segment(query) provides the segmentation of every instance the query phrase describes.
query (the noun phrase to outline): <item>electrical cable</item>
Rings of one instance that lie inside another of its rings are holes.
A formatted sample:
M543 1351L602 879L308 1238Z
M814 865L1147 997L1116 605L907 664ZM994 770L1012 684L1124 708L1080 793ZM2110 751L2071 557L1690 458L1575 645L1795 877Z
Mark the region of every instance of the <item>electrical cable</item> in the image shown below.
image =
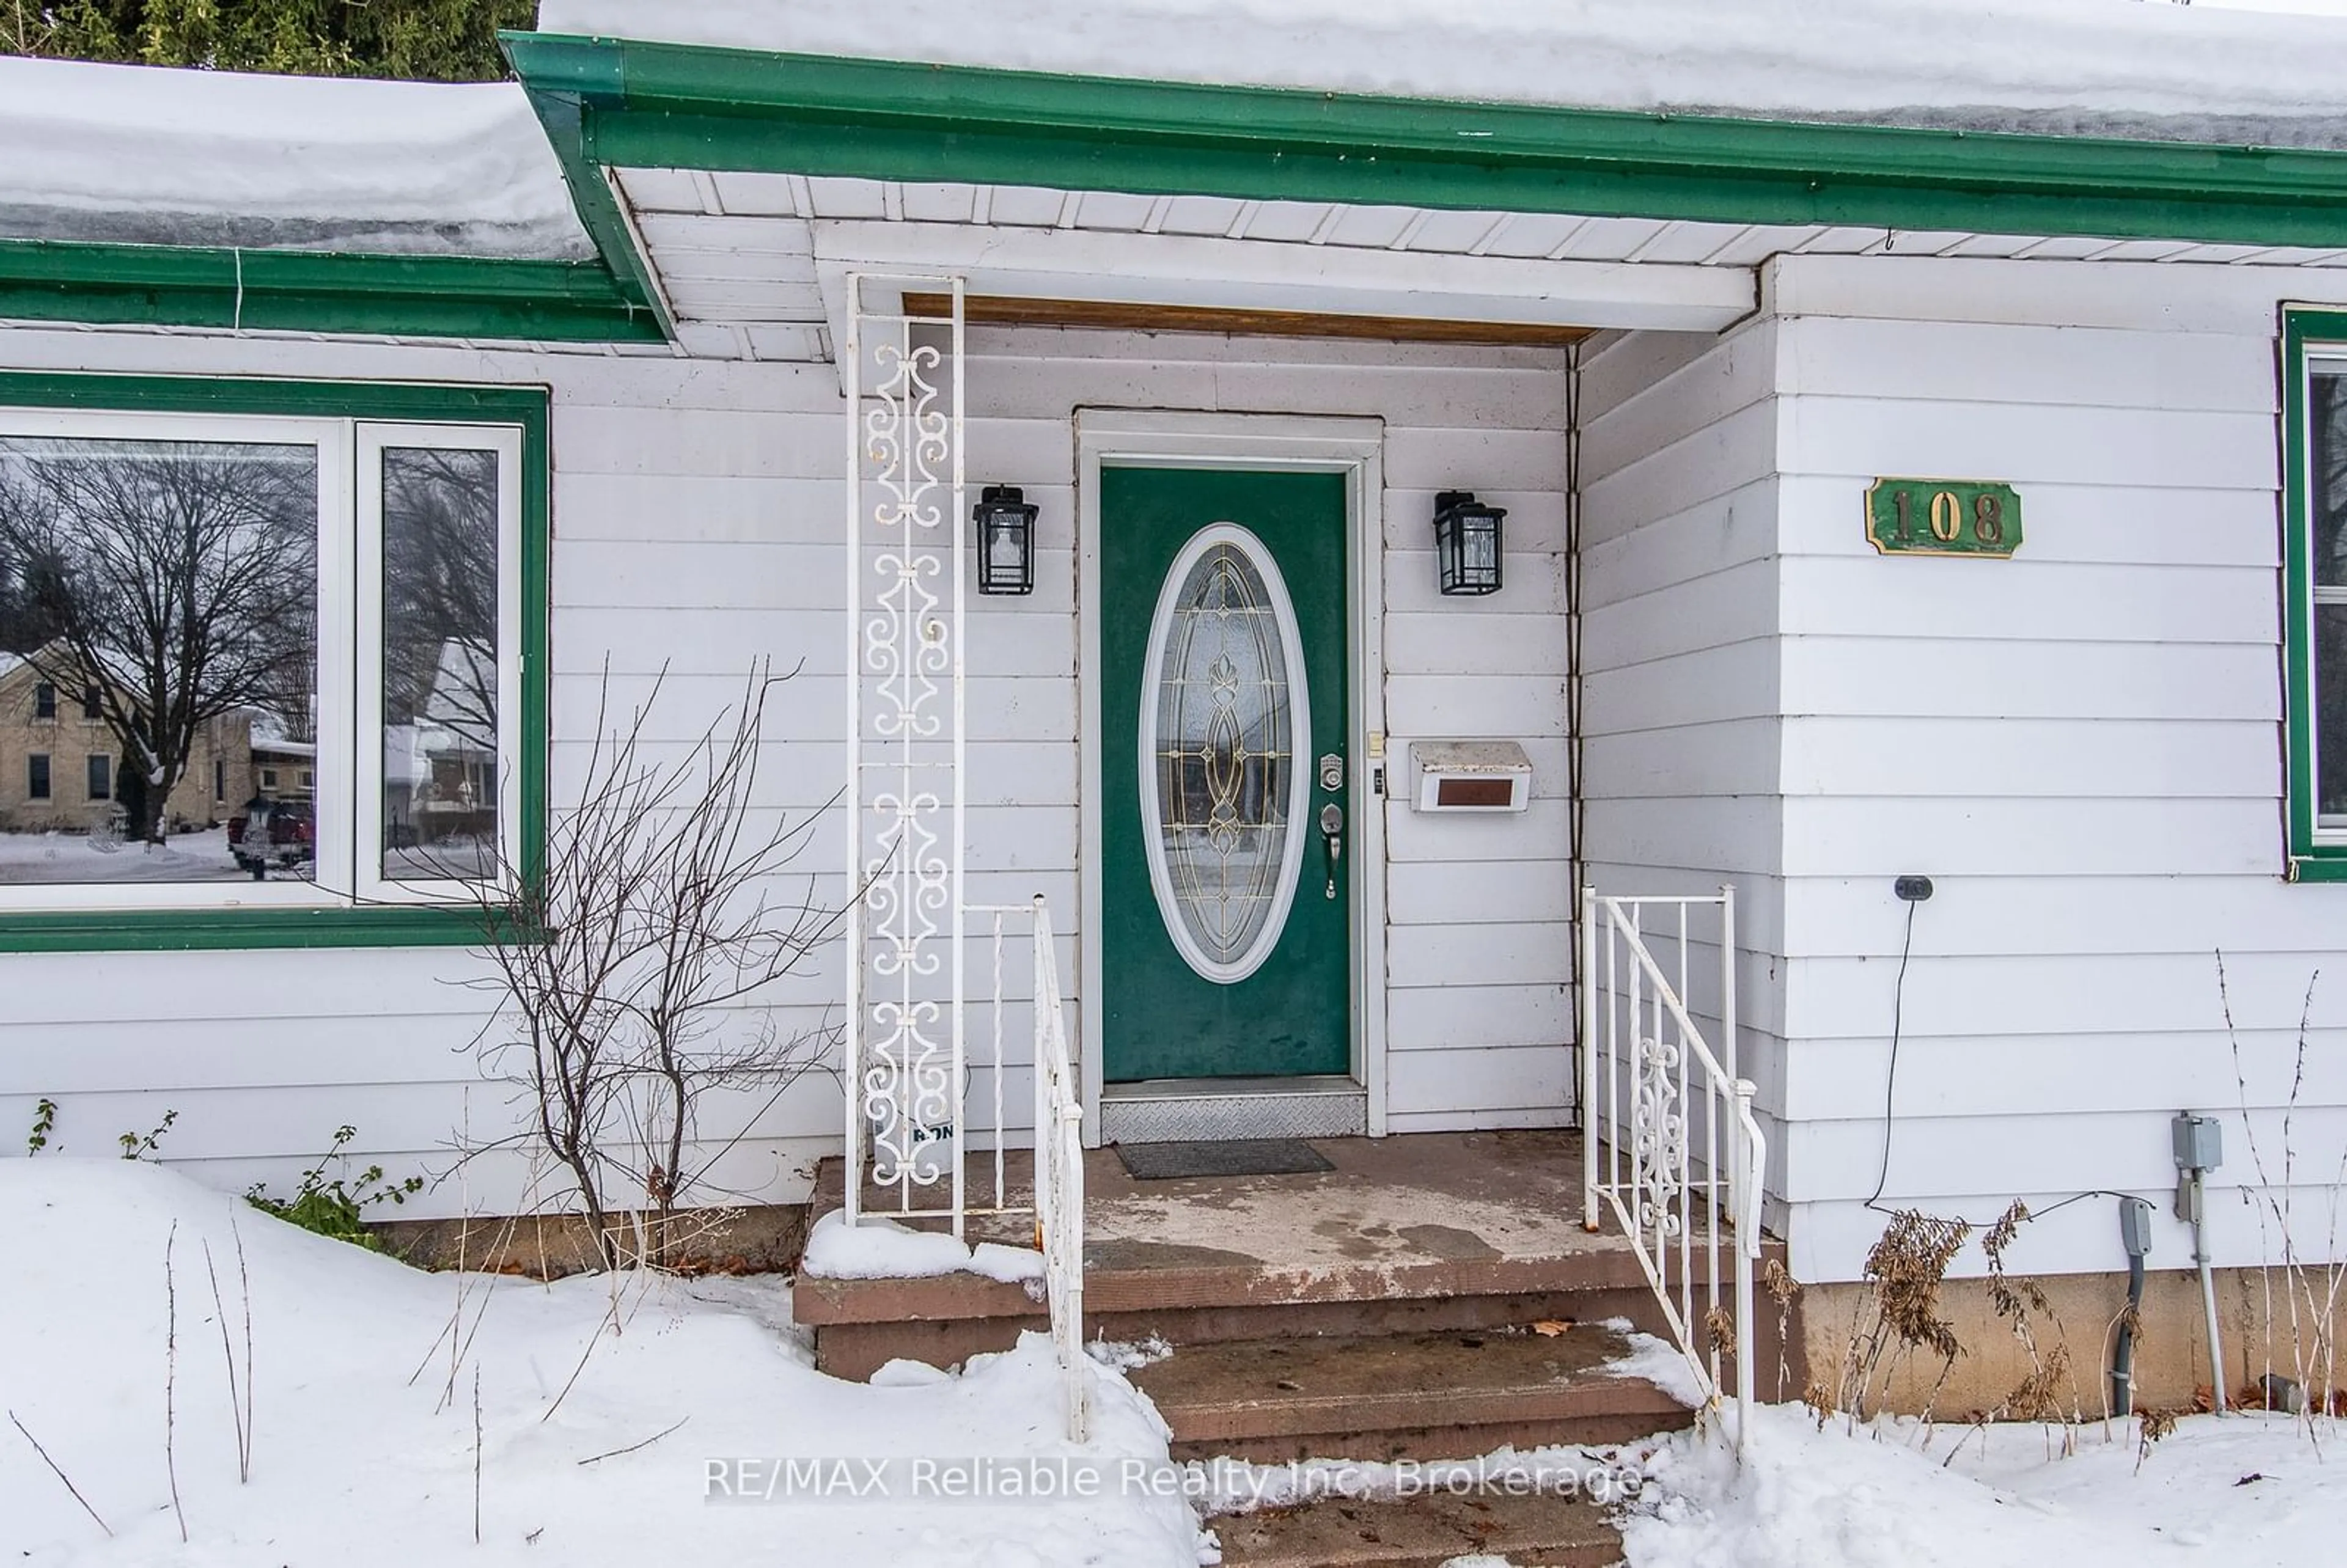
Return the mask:
M1917 902L1911 898L1906 903L1907 916L1900 961L1894 986L1893 1019L1884 1095L1882 1151L1876 1185L1865 1204L1868 1209L1884 1213L1878 1203L1886 1186L1892 1149L1894 1122L1893 1104L1903 1021L1903 986L1910 960Z
M1884 1097L1882 1151L1876 1186L1863 1206L1873 1212L1889 1214L1899 1212L1881 1205L1880 1199L1886 1187L1892 1150L1896 1081L1903 1027L1903 986L1911 958L1917 901L1909 900L1900 962L1894 984L1893 1018ZM2030 1219L2041 1218L2081 1201L2096 1197L2122 1198L2138 1195L2096 1189L2076 1193L2045 1207L2028 1211ZM1979 1228L1975 1223L1956 1215L1955 1222L1970 1228Z

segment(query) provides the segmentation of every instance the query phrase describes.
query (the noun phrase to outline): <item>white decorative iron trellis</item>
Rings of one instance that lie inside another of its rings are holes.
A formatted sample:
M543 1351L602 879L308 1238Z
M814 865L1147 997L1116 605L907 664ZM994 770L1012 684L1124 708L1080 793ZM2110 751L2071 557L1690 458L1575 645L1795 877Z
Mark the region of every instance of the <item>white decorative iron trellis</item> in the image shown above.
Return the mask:
M846 932L846 1223L869 1213L946 1220L959 1238L971 1214L1034 1213L1071 1440L1088 1435L1091 1372L1081 1337L1083 1182L1080 1092L1066 1035L1051 921L1045 905L972 906L965 900L965 681L969 529L964 466L964 292L961 279L849 275L846 340L838 346L848 405L847 871L854 895ZM1016 1203L1007 1151L1005 1020L1019 999L1006 994L1006 943L1020 918L1030 921L1034 1157L1031 1197ZM989 922L991 989L984 999L989 1050L973 1062L965 940L969 916ZM991 1190L974 1204L967 1186L973 1160L990 1153ZM943 313L912 307L942 297ZM867 1211L866 1186L882 1195Z
M848 876L857 897L846 929L846 1218L856 1224L866 1180L892 1195L891 1212L949 1214L957 1236L963 1231L966 1060L962 939L965 568L963 437L963 291L959 279L849 275L846 341L838 346L848 413L847 654ZM913 310L907 292L950 301L943 315Z
M1604 1204L1628 1237L1680 1350L1714 1406L1721 1400L1722 1341L1734 1348L1737 1448L1747 1440L1754 1381L1753 1272L1760 1252L1765 1140L1752 1112L1754 1085L1737 1075L1735 899L1732 886L1708 897L1617 898L1583 888L1582 1099L1584 1119L1584 1224L1596 1231ZM1691 946L1710 935L1691 929L1692 910L1717 908L1717 1034L1709 1039L1690 1012ZM1732 1257L1732 1295L1723 1293L1722 1245ZM1668 968L1654 955L1657 946L1675 960Z

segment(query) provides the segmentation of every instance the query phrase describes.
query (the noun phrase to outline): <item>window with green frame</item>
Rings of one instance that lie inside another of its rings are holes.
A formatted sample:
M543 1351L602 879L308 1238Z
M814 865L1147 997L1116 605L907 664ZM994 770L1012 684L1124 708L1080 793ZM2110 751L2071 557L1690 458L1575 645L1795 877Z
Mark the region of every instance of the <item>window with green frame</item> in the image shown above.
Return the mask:
M2285 646L2288 696L2288 824L2290 876L2301 880L2347 880L2347 313L2292 309L2283 316Z
M87 803L0 804L0 949L405 943L473 939L478 902L531 870L543 835L548 402L543 389L0 373L0 653L31 665L46 685L83 693L91 744Z

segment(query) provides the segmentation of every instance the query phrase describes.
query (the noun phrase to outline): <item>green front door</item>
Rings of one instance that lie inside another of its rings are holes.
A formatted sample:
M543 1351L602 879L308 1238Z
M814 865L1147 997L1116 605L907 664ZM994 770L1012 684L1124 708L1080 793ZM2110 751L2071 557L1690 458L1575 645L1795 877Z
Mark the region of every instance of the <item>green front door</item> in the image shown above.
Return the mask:
M1345 1073L1349 1068L1349 702L1346 682L1347 481L1341 474L1106 466L1100 498L1104 1080L1113 1083L1148 1079Z

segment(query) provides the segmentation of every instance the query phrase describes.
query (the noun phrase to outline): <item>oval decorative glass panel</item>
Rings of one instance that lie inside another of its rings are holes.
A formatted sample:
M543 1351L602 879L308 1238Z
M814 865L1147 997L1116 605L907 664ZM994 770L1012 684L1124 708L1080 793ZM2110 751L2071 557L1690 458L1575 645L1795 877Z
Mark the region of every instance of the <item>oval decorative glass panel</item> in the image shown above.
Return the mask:
M1202 977L1223 985L1242 980L1260 967L1279 941L1299 874L1309 780L1296 755L1310 745L1308 697L1296 618L1276 564L1256 535L1232 522L1218 522L1200 531L1176 555L1159 596L1150 632L1140 705L1140 808L1152 886L1169 936L1186 962Z

